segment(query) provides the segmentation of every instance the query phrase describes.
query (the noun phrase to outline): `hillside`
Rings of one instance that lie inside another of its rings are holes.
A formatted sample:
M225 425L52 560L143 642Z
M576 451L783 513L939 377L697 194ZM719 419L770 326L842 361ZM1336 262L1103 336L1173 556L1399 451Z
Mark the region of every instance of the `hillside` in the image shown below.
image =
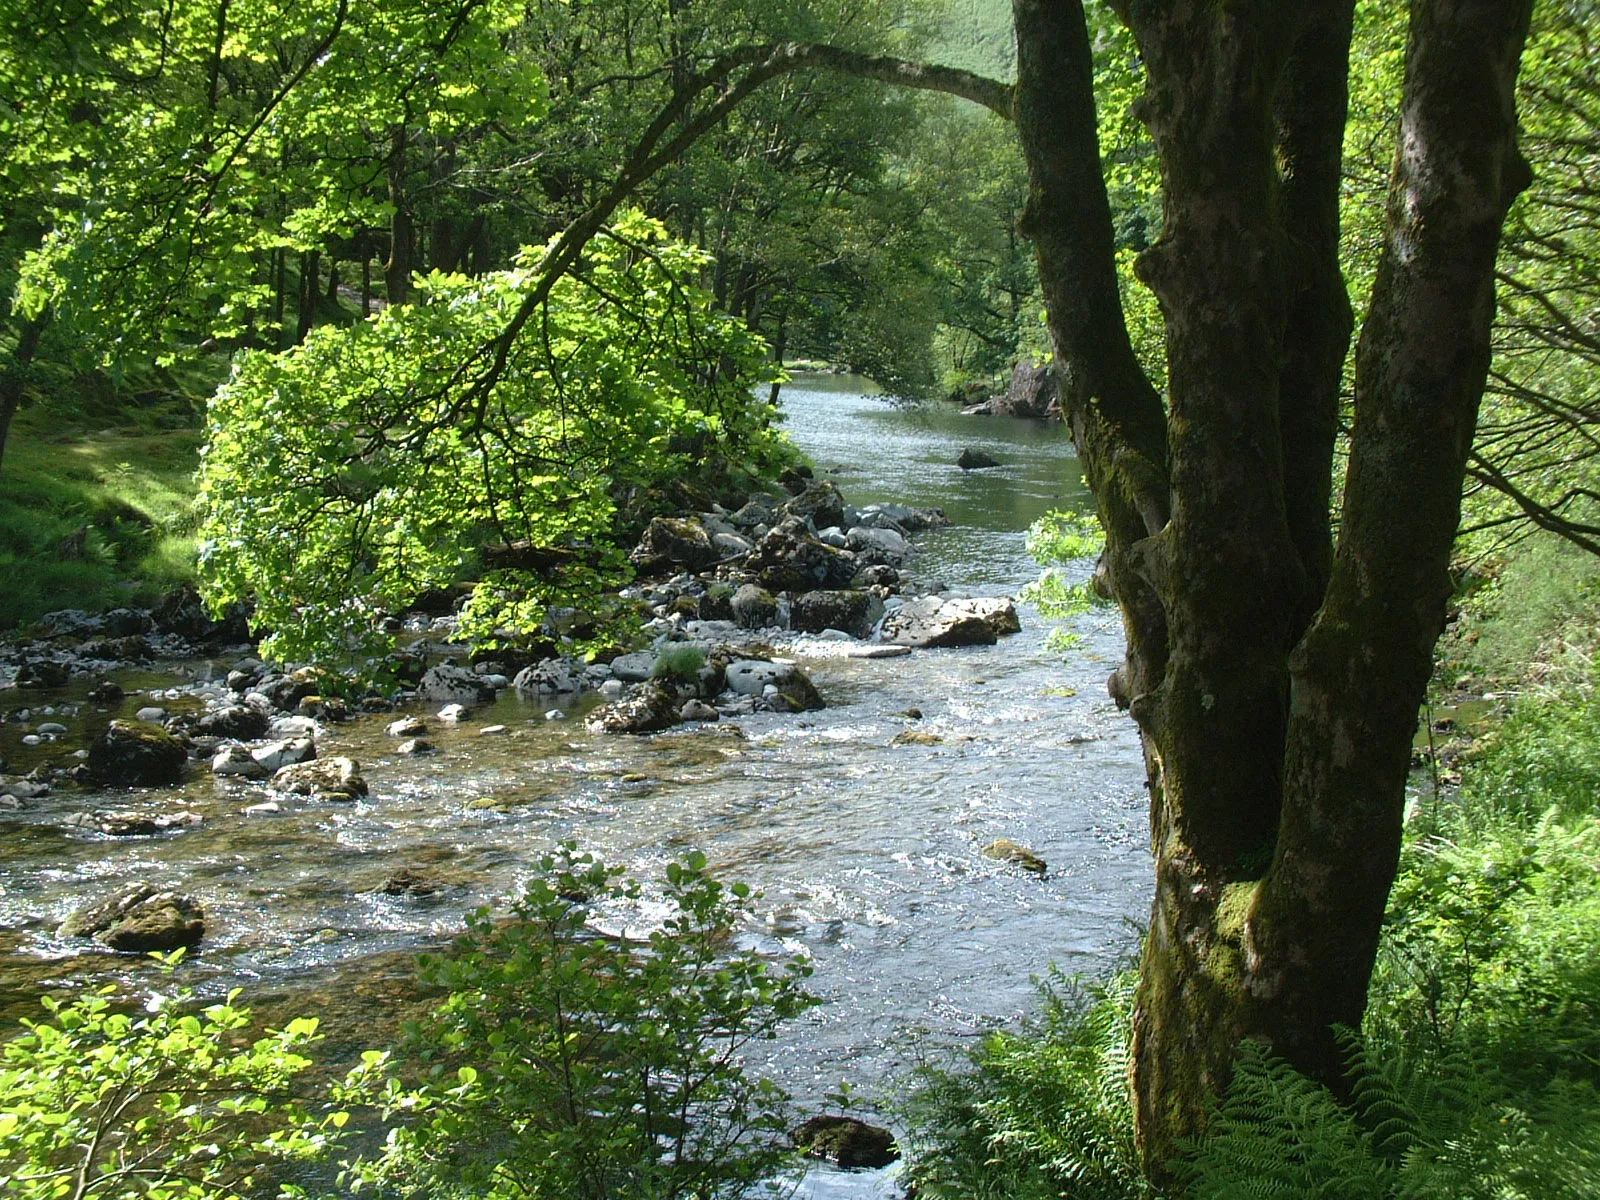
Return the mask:
M1013 79L1015 72L1015 48L1009 0L949 0L948 15L943 36L935 46L934 58L944 64L1007 80Z

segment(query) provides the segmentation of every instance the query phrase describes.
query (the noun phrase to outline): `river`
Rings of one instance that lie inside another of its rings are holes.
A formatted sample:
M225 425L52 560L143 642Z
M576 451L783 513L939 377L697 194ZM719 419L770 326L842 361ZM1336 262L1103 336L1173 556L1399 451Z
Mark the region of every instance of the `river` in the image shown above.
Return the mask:
M264 798L257 786L198 774L178 792L89 799L64 791L0 820L0 1009L12 1017L34 1011L40 990L126 976L140 966L57 939L53 927L76 905L140 878L179 885L206 906L207 938L183 975L205 991L244 985L250 997L308 1009L382 1002L387 980L400 980L408 952L448 937L468 909L513 894L532 861L565 838L648 875L694 847L705 851L719 874L748 881L763 894L743 943L764 953L812 957L812 988L826 999L759 1063L808 1105L846 1078L870 1099L932 1042L953 1042L1030 1010L1035 977L1053 963L1068 972L1098 973L1127 951L1147 910L1151 873L1140 753L1133 725L1107 701L1103 681L1122 651L1114 611L1098 610L1077 623L1084 642L1065 657L1045 646L1046 624L1024 607L1022 632L991 648L918 651L906 658L805 660L829 707L800 717L760 714L740 720L742 739L715 725L641 739L599 737L509 695L462 726L433 734L442 754L422 761L397 756L379 715L329 727L318 749L360 759L373 795L360 805L288 804L276 815L247 815L243 808ZM1049 507L1087 502L1062 428L883 403L851 377L813 376L782 389L791 435L855 505L886 500L945 508L953 526L921 536L912 575L973 595L1013 594L1037 573L1023 548L1026 527ZM84 807L190 808L207 818L199 828L162 838L111 839L61 824ZM1050 864L1042 879L982 857L980 849L999 836L1027 844ZM442 891L421 901L369 890L401 866L428 874ZM814 1197L869 1194L869 1185L819 1172L806 1186ZM1002 461L1000 469L962 472L953 463L969 445ZM890 745L908 727L939 736L937 745ZM0 753L18 763L16 724L0 725ZM229 663L187 664L201 678L221 678ZM480 738L477 728L505 723L511 736ZM128 676L125 685L155 687L171 680ZM0 709L26 703L13 692Z

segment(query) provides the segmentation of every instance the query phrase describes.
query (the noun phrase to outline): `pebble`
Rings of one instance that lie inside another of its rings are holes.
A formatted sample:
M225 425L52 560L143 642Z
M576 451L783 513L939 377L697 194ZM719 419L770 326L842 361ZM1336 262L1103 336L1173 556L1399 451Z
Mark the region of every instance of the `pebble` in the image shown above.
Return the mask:
M248 806L242 811L247 815L269 815L276 814L282 811L281 805L275 799Z
M437 714L438 719L450 723L459 722L469 714L469 709L464 705L457 703L444 705Z
M68 731L66 726L59 723L51 722L41 723L37 728L37 732L41 735L51 737L56 737L66 734Z
M501 724L487 726L483 727L478 731L480 736L494 736L506 734L508 726Z
M30 746L41 745L44 739L36 734L26 734L21 739L22 744Z
M556 709L546 711L543 718L548 721L556 721L565 720L567 715L562 710Z
M141 707L134 716L138 721L156 723L162 721L166 715L166 710L160 707L152 706Z

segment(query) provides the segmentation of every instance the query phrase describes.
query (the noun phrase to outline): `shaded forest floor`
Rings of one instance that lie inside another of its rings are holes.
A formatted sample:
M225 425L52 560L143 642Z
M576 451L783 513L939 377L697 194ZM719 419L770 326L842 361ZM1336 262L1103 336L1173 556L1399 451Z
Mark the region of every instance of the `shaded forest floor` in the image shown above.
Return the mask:
M111 414L94 411L67 413L52 405L24 410L15 420L0 475L0 613L6 626L26 624L47 611L65 608L103 609L126 604L147 604L176 585L193 580L195 549L194 474L203 437L193 405L180 397Z

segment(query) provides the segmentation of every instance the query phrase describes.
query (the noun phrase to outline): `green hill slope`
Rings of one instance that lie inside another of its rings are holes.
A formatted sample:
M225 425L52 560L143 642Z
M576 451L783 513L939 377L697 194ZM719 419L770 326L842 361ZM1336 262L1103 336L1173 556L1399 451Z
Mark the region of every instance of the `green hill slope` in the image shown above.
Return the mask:
M949 0L947 17L942 35L933 48L933 58L943 64L1010 81L1015 75L1015 49L1010 0Z

